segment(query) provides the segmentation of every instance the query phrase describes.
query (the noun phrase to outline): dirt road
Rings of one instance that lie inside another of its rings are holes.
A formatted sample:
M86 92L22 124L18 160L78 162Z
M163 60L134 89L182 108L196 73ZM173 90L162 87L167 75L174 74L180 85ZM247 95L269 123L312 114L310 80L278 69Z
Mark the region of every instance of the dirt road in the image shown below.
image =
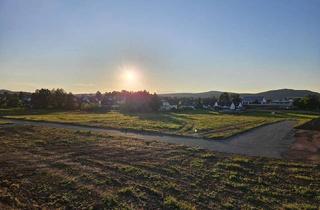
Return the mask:
M250 156L259 156L266 157L281 158L283 153L285 153L294 141L294 134L293 129L295 122L291 121L284 121L263 126L235 136L226 139L216 140L209 140L197 138L165 135L157 134L150 134L135 132L128 132L112 129L96 128L87 126L71 125L61 123L45 122L41 122L21 120L6 119L6 121L13 123L9 126L20 125L44 126L80 130L92 131L107 132L113 135L120 135L138 139L162 141L173 143L182 144L190 146L195 146L204 149L220 152L249 155Z

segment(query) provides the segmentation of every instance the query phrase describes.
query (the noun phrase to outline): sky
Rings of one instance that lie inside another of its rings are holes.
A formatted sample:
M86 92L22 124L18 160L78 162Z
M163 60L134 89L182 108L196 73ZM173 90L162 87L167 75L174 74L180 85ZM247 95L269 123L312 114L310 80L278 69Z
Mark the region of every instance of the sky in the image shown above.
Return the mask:
M77 93L119 90L147 90L160 93L179 92L199 92L213 90L240 92L255 92L282 88L307 89L320 92L320 0L173 0L67 0L0 0L0 89L33 91L38 88L60 88Z

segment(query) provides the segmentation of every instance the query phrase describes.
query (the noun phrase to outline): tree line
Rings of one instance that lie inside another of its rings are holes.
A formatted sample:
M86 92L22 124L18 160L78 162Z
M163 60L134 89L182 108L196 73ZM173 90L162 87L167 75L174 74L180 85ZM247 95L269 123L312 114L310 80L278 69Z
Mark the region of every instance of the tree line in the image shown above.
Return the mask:
M24 100L26 96L26 94L22 92L17 93L13 93L5 92L1 94L0 95L0 108L5 108L18 107L22 107L27 106L26 102Z
M41 90L37 90L31 95L31 99L30 103L32 108L39 109L75 109L79 107L79 102L75 96L70 92L71 93L67 93L62 89L55 89L51 90L47 89L39 89Z
M78 101L76 97L71 93L67 93L62 89L55 89L51 90L47 89L39 89L33 93L21 92L17 93L7 92L0 94L0 108L7 108L22 107L26 108L45 109L74 109L78 107Z
M223 92L218 98L214 96L205 98L201 98L185 97L181 98L173 97L165 97L165 100L169 102L170 104L183 105L192 105L196 107L194 108L201 108L204 106L214 106L217 101L220 106L230 106L233 102L236 106L237 105L241 102L241 98L239 94Z
M320 96L315 94L313 95L308 95L302 98L296 99L293 104L296 108L304 110L315 110L319 111L320 109Z
M110 109L118 109L122 111L135 112L150 112L159 110L161 103L160 99L156 93L152 94L146 91L128 92L130 91L119 91L107 92L103 94L99 91L95 94L91 94L75 95L70 92L68 93L62 89L38 89L33 93L22 93L24 92L16 93L5 92L0 95L0 107L2 108L21 107L37 109L49 109L72 110L87 110Z
M34 93L18 92L20 93L6 92L0 94L0 108L23 107L37 109L54 109L79 110L116 109L127 112L150 112L159 110L161 103L159 96L156 93L152 94L147 91L141 91L133 92L122 90L124 91L115 91L102 93L98 91L96 94L91 94L75 95L70 92L68 93L62 89L37 89ZM222 93L218 98L214 97L206 98L175 98L169 97L163 98L171 104L180 105L191 105L197 108L201 108L204 106L213 106L217 101L220 106L228 106L232 103L238 105L241 101L240 95L236 94ZM296 99L293 104L295 108L303 110L320 110L320 99L319 95L309 95L302 98Z

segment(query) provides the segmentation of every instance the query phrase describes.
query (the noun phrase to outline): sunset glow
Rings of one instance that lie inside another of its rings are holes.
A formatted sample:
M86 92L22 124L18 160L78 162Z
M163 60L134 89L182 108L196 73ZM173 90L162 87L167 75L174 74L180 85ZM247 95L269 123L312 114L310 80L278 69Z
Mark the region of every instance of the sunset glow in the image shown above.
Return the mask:
M0 0L0 209L156 209L320 209L320 26L320 0L205 0L201 1L165 0L89 0Z
M118 74L120 78L119 84L121 85L120 89L137 90L139 87L140 89L141 81L141 72L139 68L135 66L131 65L123 65L119 67Z
M135 70L129 69L125 71L124 74L125 80L129 82L134 82L137 78L137 76L135 72L133 71Z
M319 46L320 29L319 25L320 15L320 1L285 1L273 0L260 2L251 0L237 1L182 1L173 0L155 1L142 1L138 4L128 0L120 1L101 1L97 0L87 1L46 1L34 0L28 1L0 0L0 89L31 91L44 87L52 88L61 87L75 93L103 91L126 88L127 83L139 83L133 88L156 90L160 93L179 92L203 92L211 90L222 90L232 92L254 92L282 88L320 90L319 80L320 76ZM127 71L119 70L120 65L126 65Z

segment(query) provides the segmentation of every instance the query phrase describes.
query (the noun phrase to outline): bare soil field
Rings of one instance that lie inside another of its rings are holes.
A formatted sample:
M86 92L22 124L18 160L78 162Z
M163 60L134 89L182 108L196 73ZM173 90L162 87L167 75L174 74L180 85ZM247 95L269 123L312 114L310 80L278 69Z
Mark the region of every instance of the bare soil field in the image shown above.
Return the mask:
M298 159L303 160L301 159L308 160L318 162L320 163L320 120L319 118L310 121L298 127L298 130L295 131L295 136L294 134L295 141L290 148L286 156L287 157L291 159Z
M24 209L47 208L78 209L227 209L251 208L264 209L284 208L307 209L320 209L320 168L319 164L264 158L257 158L209 152L205 150L157 141L151 141L115 136L102 132L81 131L56 128L25 126L0 127L0 209Z

